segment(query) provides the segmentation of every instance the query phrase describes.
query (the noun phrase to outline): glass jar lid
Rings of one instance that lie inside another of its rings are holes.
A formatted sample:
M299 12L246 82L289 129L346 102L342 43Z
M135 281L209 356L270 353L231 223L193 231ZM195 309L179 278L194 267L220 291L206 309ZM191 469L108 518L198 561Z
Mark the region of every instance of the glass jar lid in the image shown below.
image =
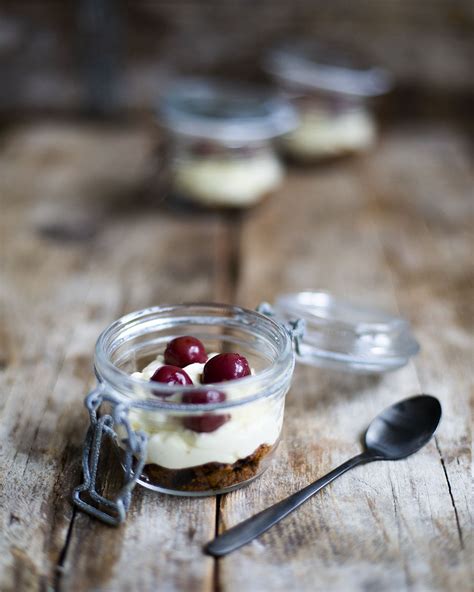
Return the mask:
M355 305L323 291L306 291L298 293L286 294L278 297L273 307L276 317L289 321L305 319L305 332L299 344L297 356L299 362L314 366L334 368L355 373L382 373L402 367L419 351L419 346L412 333L408 321L400 317L375 309Z
M315 42L301 41L299 42L282 44L269 51L264 59L264 67L269 74L296 90L309 90L327 92L335 92L354 96L367 97L380 95L386 93L391 87L391 78L385 69L368 64L362 56L352 50L345 50L341 47Z
M161 122L172 131L197 138L236 143L256 142L273 138L289 131L297 125L297 116L292 106L284 99L267 90L228 82L221 82L208 79L183 78L174 83L160 102L159 111Z

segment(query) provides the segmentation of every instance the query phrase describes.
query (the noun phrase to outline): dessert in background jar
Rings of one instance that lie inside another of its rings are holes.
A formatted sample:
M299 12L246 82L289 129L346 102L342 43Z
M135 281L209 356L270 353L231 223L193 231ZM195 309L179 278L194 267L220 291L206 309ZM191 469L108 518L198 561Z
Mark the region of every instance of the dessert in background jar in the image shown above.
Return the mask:
M173 195L206 206L242 208L253 205L277 188L283 176L283 169L270 141L294 128L296 124L295 112L289 103L269 92L239 84L221 83L203 79L182 79L174 84L162 99L159 111L160 125L167 134L168 144L166 155L170 190Z
M375 119L370 108L368 99L389 91L390 84L388 74L379 68L368 65L353 53L317 43L301 42L279 46L267 53L264 62L265 69L284 90L299 113L299 125L283 136L279 144L283 152L293 160L307 163L364 151L375 143L377 132Z

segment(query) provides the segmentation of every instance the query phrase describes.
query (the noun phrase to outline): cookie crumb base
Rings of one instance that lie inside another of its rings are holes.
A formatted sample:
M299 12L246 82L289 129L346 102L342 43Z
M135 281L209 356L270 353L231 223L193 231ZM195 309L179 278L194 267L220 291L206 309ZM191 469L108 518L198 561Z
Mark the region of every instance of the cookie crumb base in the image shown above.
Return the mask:
M190 492L202 492L212 490L219 491L251 480L265 469L270 459L270 453L275 449L277 445L262 444L250 455L231 464L212 462L197 466L181 469L169 469L156 464L146 464L140 478L144 485L156 486L163 489Z

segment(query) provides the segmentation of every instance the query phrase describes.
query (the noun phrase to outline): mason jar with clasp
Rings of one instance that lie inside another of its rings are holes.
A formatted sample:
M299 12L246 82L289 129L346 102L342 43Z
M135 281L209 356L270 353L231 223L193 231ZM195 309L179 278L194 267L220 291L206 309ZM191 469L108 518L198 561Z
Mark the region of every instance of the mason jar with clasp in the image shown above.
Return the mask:
M261 304L256 311L225 304L178 304L157 306L129 314L112 323L97 339L94 364L98 385L85 399L90 421L83 452L83 483L74 490L74 503L81 509L109 524L118 524L124 520L135 484L163 493L182 496L204 496L226 493L250 483L267 469L276 452L281 437L286 396L290 388L295 362L355 373L382 373L402 367L419 350L407 321L384 312L354 305L325 292L309 291L279 296L273 305ZM189 380L171 383L154 380L158 371L170 368L166 359L169 343L191 336L202 345L203 357L183 367ZM96 482L100 452L104 438L112 438L120 455L124 475L123 486L114 499L109 499L97 491ZM205 380L206 368L216 356L232 353L247 360L248 368L242 377L219 380Z

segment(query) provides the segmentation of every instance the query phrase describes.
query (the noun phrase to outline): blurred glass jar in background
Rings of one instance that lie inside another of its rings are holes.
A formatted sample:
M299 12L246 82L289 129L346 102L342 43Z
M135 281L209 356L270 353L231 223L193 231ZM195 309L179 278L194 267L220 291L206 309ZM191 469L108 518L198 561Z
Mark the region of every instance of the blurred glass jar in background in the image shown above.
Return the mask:
M288 98L299 112L299 126L281 138L280 145L285 155L298 162L314 162L366 150L374 144L377 132L375 119L370 108L368 99L386 93L390 87L390 77L383 69L365 64L351 52L345 52L317 43L301 42L282 45L269 51L264 58L264 69L285 92Z
M283 175L283 170L272 144L273 139L295 128L297 120L294 109L287 101L269 92L245 86L202 79L182 79L175 82L159 103L159 125L166 133L167 144L166 149L167 177L172 195L207 206L228 207L246 207L255 204L279 185Z

